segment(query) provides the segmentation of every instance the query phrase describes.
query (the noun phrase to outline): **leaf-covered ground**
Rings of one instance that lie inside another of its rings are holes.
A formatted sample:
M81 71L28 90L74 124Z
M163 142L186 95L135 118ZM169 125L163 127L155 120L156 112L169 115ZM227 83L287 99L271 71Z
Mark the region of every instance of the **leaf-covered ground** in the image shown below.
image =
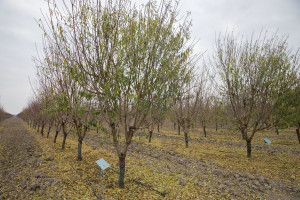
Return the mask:
M291 130L286 130L277 135L270 131L258 133L253 140L253 156L250 160L246 158L246 148L239 133L223 129L217 131L209 130L206 139L200 129L192 129L190 136L190 148L185 148L183 135L177 135L177 131L165 126L160 133L155 133L151 143L148 142L147 134L143 132L136 134L126 159L126 170L125 189L118 189L118 160L111 139L103 133L89 132L85 139L83 147L83 162L76 161L77 147L76 136L69 136L65 150L61 150L62 136L59 137L56 144L53 143L53 132L48 139L42 136L19 119L13 118L1 123L0 132L2 139L0 149L1 172L2 176L0 197L4 198L19 199L96 199L102 195L101 190L99 170L96 160L103 158L112 166L103 172L103 180L106 199L300 199L300 148L295 133ZM6 149L15 145L9 144L19 140L8 139L9 134L16 134L15 138L21 137L25 146L16 148L13 152L22 157L22 164L14 173L11 161ZM268 154L266 159L263 138L268 137L272 142L268 147ZM32 153L28 155L23 153L22 148L28 148ZM13 173L17 174L14 179L7 184L11 186L7 189L6 182L12 179ZM1 166L4 162L7 168Z

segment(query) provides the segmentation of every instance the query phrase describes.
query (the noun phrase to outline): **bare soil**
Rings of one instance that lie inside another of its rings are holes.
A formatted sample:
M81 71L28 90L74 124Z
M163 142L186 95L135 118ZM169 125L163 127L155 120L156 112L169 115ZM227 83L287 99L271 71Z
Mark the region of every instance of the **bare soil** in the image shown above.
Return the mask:
M34 139L28 131L23 127L21 123L21 119L14 117L1 123L2 127L0 131L0 164L0 199L31 199L31 193L23 193L22 190L27 187L30 183L27 178L23 179L24 176L28 177L32 176L35 170L39 165L39 158L41 155L41 149L36 143Z

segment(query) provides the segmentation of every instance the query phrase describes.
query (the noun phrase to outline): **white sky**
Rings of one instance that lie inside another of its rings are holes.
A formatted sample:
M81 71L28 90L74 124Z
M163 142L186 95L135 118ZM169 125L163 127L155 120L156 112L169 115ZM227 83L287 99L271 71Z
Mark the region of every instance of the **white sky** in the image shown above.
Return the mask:
M187 11L191 11L191 19L193 20L192 35L195 40L200 39L196 47L196 51L201 52L207 51L205 55L207 56L211 53L216 34L234 29L236 33L246 35L251 35L253 31L260 32L262 28L272 33L277 30L280 35L285 34L289 34L289 46L295 49L300 47L300 0L198 0L181 0L179 7L182 13ZM34 19L42 18L40 9L46 10L47 4L44 0L0 0L0 103L6 111L12 114L18 114L26 105L28 101L33 95L29 80L35 85L35 69L31 57L36 55L36 47L41 48L41 33ZM145 1L134 0L138 4Z

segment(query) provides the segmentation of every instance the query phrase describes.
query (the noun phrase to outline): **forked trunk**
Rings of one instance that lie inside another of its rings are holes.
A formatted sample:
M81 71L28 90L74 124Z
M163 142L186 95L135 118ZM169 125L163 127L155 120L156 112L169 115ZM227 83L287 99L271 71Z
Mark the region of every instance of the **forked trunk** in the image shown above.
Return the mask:
M125 133L126 141L123 151L123 153L120 149L117 133L116 126L114 122L110 123L111 131L111 133L113 137L113 141L115 148L116 148L119 159L119 170L120 168L119 178L118 182L119 188L124 188L125 167L125 163L126 153L130 144L134 133L136 129L135 127L131 126L127 127L129 128L128 132Z
M151 143L151 139L152 137L153 131L149 131L149 143Z
M124 188L125 183L124 185L125 169L125 161L126 155L122 153L121 154L119 157L119 168L120 170L118 184L119 184L119 188Z

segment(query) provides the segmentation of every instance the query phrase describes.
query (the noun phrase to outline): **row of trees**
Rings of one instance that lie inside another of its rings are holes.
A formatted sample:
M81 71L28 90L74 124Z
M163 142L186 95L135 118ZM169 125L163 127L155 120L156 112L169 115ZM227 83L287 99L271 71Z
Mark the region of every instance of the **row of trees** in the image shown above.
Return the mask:
M11 117L12 117L12 115L6 112L1 104L0 105L0 122Z
M39 21L39 25L44 32L44 51L35 60L38 78L40 85L36 98L18 115L44 134L44 128L48 125L48 138L51 127L55 127L54 143L60 130L63 134L63 149L69 133L73 131L78 137L78 160L82 160L82 142L89 128L94 127L111 134L119 160L119 187L124 188L125 158L134 134L140 129L149 129L149 143L154 129L167 115L178 127L183 129L186 147L188 148L189 128L200 124L206 137L206 127L213 123L217 126L225 120L239 129L247 145L247 156L251 158L251 142L256 132L279 125L283 118L291 124L292 115L297 115L299 124L299 113L295 114L299 106L299 100L290 103L284 99L294 93L296 98L300 97L296 90L299 85L299 57L297 51L294 55L289 51L286 37L270 36L266 34L249 40L241 40L232 33L220 35L216 41L215 52L202 68L198 67L199 54L193 53L194 44L190 40L190 30L191 24L187 17L178 17L177 3L170 1L162 1L158 6L152 0L138 8L126 0L110 1L103 3L99 0L92 1L74 0L64 4L64 8L58 8L55 2L49 2L49 12L44 19ZM287 108L291 112L283 112Z
M119 160L120 171L119 182L119 187L124 188L125 162L126 155L134 134L138 129L149 127L155 123L157 116L157 111L164 113L168 107L178 95L182 86L187 85L192 78L194 64L198 57L192 53L192 44L188 44L190 23L186 18L183 22L177 21L177 4L165 1L158 5L151 1L140 7L133 6L130 1L108 1L104 3L100 1L89 1L75 0L61 10L56 6L55 2L49 3L49 15L39 24L44 33L44 50L43 55L35 59L41 87L40 98L44 99L42 106L44 111L58 118L65 140L71 128L71 121L78 137L78 159L81 160L81 143L89 127L95 124L95 118L104 115L110 130ZM118 136L123 133L123 137Z

